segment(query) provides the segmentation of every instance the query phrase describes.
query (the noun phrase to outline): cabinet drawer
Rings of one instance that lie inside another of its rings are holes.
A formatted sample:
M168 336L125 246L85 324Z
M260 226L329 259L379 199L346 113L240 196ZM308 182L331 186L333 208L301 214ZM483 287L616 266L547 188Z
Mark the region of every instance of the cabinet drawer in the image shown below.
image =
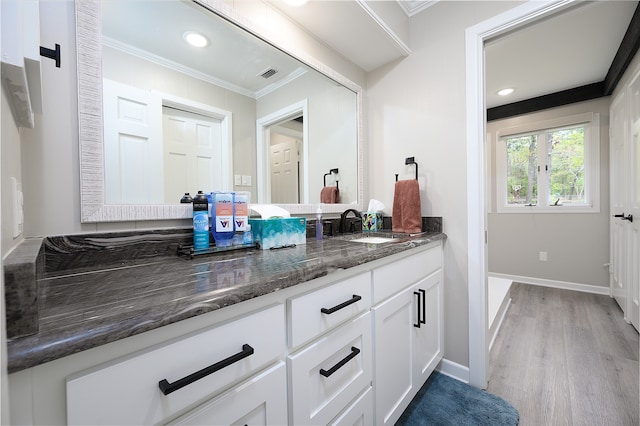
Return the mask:
M430 274L442 267L442 251L441 244L428 250L397 261L391 264L384 266L373 271L373 305L389 297Z
M369 387L361 396L340 415L330 423L330 426L336 426L373 425L373 394L372 387Z
M169 424L173 425L274 425L287 425L286 369L284 361L278 364L261 373L255 375L245 382L206 403L175 421Z
M264 367L282 354L285 346L284 323L284 306L279 304L147 352L98 369L67 380L67 419L69 424L150 424L158 422L210 397L222 389ZM160 390L159 382L165 380L170 384L181 384L182 379L211 366L212 373L166 395Z
M372 350L370 313L368 312L355 319L349 321L307 347L288 358L290 409L290 423L296 425L327 424L346 408L349 404L372 383Z
M369 309L371 302L371 283L370 273L367 272L296 298L288 299L288 306L289 348L296 348L354 316Z

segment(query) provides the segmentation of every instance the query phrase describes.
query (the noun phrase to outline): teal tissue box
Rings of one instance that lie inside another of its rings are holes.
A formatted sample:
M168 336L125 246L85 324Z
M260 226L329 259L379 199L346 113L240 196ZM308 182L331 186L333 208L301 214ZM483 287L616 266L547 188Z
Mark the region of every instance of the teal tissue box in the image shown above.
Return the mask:
M249 219L254 239L259 244L262 249L267 249L284 247L294 245L306 244L306 218L291 217L289 218Z
M383 218L381 212L362 212L362 223L363 231L370 232L381 231L383 228Z

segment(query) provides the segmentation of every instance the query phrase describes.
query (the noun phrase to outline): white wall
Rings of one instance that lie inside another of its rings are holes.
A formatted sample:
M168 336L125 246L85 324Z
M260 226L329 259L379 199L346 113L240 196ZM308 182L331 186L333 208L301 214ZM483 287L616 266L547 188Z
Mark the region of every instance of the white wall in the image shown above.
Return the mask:
M1 130L1 144L0 151L2 176L1 183L1 203L2 253L7 254L22 241L24 234L16 238L13 238L13 224L14 216L12 206L11 177L15 177L19 182L23 181L22 175L20 131L13 117L10 105L5 94L5 88L3 83L0 110L2 123Z
M467 245L465 90L465 29L520 4L515 2L456 1L452 2L440 2L411 18L410 46L413 52L410 56L369 73L367 85L369 140L369 176L368 185L371 197L383 201L387 208L386 214L391 214L395 173L400 173L400 179L412 177L413 167L404 165L405 157L414 156L418 163L422 182L421 202L422 216L443 216L444 231L448 237L444 245L445 303L445 358L468 367L469 353L468 334Z
M496 177L496 163L495 150L496 132L504 128L548 120L555 118L589 112L600 113L600 213L562 214L496 214L496 190L495 179L490 182L492 193L492 213L488 214L489 245L488 243L489 272L528 277L533 278L605 287L609 287L609 272L605 264L609 262L609 111L610 97L602 98L506 119L489 122L487 128L492 148L492 178ZM544 262L539 261L539 251L548 252L548 261Z

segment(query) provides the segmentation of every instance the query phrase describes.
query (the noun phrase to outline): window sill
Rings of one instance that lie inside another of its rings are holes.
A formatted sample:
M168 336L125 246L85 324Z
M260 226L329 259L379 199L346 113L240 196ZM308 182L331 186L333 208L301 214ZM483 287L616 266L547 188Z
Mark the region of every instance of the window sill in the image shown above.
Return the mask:
M552 213L567 214L600 213L599 207L598 207L584 205L582 206L518 206L510 207L500 206L496 209L496 213L503 214L543 214Z

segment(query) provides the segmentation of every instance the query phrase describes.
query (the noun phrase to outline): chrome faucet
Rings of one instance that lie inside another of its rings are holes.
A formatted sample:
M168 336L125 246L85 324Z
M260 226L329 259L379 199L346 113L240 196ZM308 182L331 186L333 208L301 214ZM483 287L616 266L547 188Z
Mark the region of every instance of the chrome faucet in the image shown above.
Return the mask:
M350 212L355 213L355 218L359 221L361 225L361 213L355 209L347 209L342 213L340 217L339 228L340 233L352 232L356 232L357 230L354 224L354 221L351 221L347 230L347 217ZM359 229L361 229L360 225Z

